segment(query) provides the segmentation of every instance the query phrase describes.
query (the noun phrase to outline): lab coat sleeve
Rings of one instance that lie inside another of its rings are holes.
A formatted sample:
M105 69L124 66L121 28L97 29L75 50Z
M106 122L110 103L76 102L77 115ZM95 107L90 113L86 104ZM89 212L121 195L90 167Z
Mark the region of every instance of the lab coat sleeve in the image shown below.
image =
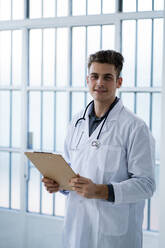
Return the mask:
M137 128L134 128L131 132L128 138L127 147L127 157L128 173L129 179L118 183L112 183L114 188L115 196L115 204L132 203L149 198L152 196L155 190L155 178L154 174L155 168L154 170L155 164L155 141L145 123Z

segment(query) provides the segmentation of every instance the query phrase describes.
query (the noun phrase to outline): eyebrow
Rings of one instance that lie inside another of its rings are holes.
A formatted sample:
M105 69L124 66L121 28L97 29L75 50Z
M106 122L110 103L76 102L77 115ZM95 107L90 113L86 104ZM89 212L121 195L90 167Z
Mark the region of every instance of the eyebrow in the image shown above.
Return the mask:
M114 75L110 73L102 74L105 76L110 76L114 77ZM98 73L93 72L88 75L98 75Z

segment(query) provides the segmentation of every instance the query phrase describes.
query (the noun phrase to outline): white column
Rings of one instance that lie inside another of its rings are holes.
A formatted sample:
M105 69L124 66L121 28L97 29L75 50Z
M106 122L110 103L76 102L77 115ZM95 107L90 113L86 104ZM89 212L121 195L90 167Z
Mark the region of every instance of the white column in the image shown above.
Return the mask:
M160 187L159 194L160 192L160 213L158 213L159 215L160 227L159 246L159 248L164 248L165 246L165 9L164 11L164 37L163 58L163 64L162 83L162 95L161 114L161 138L161 146L160 165L160 175L159 179ZM158 109L158 113L159 115L159 111ZM164 3L165 5L165 0Z

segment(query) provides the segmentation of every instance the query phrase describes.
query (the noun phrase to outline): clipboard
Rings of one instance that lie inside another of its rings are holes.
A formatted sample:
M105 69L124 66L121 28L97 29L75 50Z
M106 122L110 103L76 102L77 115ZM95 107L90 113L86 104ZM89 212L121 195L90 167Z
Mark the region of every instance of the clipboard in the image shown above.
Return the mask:
M42 152L26 152L24 153L27 157L39 171L43 176L51 179L55 180L59 185L60 190L71 190L71 188L69 185L69 181L72 177L76 177L77 176L75 172L72 169L66 162L62 156L63 155L58 154Z

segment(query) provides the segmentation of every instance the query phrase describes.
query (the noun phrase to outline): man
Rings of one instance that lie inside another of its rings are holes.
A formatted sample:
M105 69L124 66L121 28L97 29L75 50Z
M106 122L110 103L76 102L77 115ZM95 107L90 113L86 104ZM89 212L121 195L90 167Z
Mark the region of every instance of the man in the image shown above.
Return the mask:
M73 191L68 192L67 207L64 223L64 248L142 248L142 232L143 214L145 199L150 198L155 190L154 171L154 165L155 161L154 152L154 140L148 128L144 122L124 107L121 100L116 97L116 90L122 86L122 79L120 75L123 64L123 57L120 53L110 50L96 52L89 57L88 68L87 84L94 101L87 106L86 110L79 113L73 118L69 128L65 143L64 154L65 159L77 174L77 177L71 179L70 184ZM48 191L52 193L59 190L57 183L44 177L43 181Z

